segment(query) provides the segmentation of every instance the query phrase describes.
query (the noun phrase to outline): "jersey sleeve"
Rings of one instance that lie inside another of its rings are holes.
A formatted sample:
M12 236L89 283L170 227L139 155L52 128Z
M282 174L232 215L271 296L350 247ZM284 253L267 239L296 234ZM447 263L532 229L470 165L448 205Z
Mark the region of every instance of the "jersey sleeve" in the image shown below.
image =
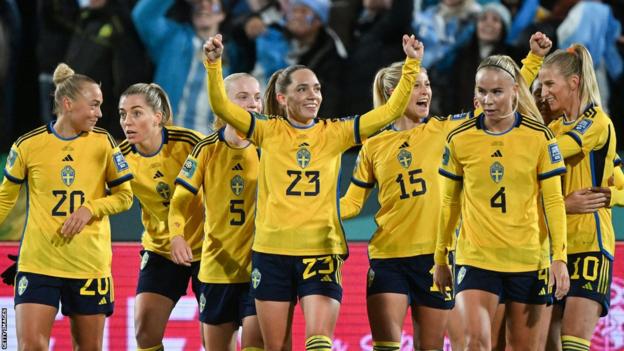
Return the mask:
M522 60L522 66L520 72L526 84L530 87L537 76L542 65L544 58L529 52L527 56Z
M559 149L556 139L552 138L545 142L541 148L539 156L537 169L538 179L542 180L565 173L566 169L563 160L564 159Z
M402 116L410 100L412 90L420 69L420 60L411 58L407 58L403 66L400 80L390 97L386 103L362 115L359 121L358 129L361 136L365 138L380 130L383 127Z
M567 262L567 249L566 247L567 239L566 218L565 205L562 193L561 181L560 176L555 176L540 180L540 186L543 196L544 206L544 210L551 241L552 259Z
M341 218L345 219L357 216L360 212L370 193L375 184L375 179L371 162L368 156L366 144L362 148L357 158L353 174L352 181L345 195L340 200L340 208Z
M207 73L207 77L206 81L209 99L211 107L215 114L231 125L237 130L242 133L249 136L254 121L252 115L241 107L229 100L226 93L223 80L222 67L221 59L212 64L205 60L204 63Z
M624 173L621 166L621 160L618 164L619 156L616 156L614 171L613 178L613 186L610 186L611 192L611 198L610 207L615 206L624 206Z
M585 117L578 121L573 129L558 137L563 157L566 158L573 156L581 152L587 153L603 146L607 140L610 130L610 126L606 117L596 116L595 118Z
M4 170L4 174L6 178L10 181L14 183L19 184L23 183L26 179L27 175L27 170L26 163L24 159L23 151L14 144L11 148L9 154L7 158L6 163Z
M442 157L441 165L439 169L439 173L443 176L450 179L457 181L461 181L463 178L463 169L457 160L455 154L452 150L452 142L446 144Z
M442 199L441 208L438 220L439 221L438 232L436 238L436 243L434 255L434 261L436 265L447 265L448 252L453 242L453 236L459 220L461 210L460 205L460 199L463 183L448 177L440 178L441 184L441 193Z
M205 145L199 143L188 156L175 180L175 184L182 186L195 195L197 194L204 180L204 171L207 149Z
M177 183L175 187L173 195L171 199L170 208L168 216L168 223L170 238L172 238L179 235L184 237L186 221L186 217L185 215L188 211L188 207L195 195L186 187L179 183Z
M267 115L251 112L251 123L249 128L246 134L241 136L252 142L252 143L260 148L265 138L265 134L272 128L277 128L276 123L271 123Z
M107 145L107 151L106 156L107 160L106 167L106 180L108 188L110 188L111 194L102 198L89 200L83 205L89 209L94 216L99 218L108 215L119 213L129 209L132 205L133 199L133 195L129 181L133 178L128 164L119 148L112 145Z

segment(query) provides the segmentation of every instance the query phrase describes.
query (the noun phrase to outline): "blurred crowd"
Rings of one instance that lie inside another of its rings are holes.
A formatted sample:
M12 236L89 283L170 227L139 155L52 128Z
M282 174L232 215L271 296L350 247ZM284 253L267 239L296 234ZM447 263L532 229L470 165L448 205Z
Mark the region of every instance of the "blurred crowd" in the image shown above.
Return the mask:
M621 27L624 19L624 0L603 2L564 0L293 0L0 0L0 127L2 150L7 150L16 137L52 119L52 71L58 62L66 62L79 73L85 74L100 82L104 96L103 117L98 126L108 129L116 138L123 139L118 118L117 105L120 93L131 84L138 82L157 82L170 96L174 112L174 123L206 133L210 132L214 118L205 94L205 75L202 60L202 44L209 37L222 32L226 44L225 73L249 72L265 83L275 70L293 64L304 64L315 71L322 85L323 101L319 115L324 118L363 113L372 107L371 84L378 68L405 59L399 44L403 33L414 33L426 46L426 55L422 65L428 69L433 91L432 114L443 115L470 110L473 104L474 71L482 59L493 54L506 54L519 61L527 54L530 34L540 30L552 39L555 47L565 48L576 41L590 49L599 81L604 107L610 114L622 141L624 126L623 76L624 38Z

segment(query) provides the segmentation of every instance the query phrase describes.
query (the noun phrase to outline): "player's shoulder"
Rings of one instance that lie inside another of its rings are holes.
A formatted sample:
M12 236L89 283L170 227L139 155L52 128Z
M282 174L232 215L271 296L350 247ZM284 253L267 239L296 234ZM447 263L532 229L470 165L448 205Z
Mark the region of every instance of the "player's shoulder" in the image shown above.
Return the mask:
M520 117L519 126L530 132L535 133L540 136L544 137L547 141L555 138L553 132L546 126L542 122L535 120L530 117L522 115Z
M164 132L168 142L177 142L186 143L192 146L195 146L199 142L206 137L206 136L199 132L194 130L182 127L176 126L164 126Z
M88 134L95 139L100 141L113 148L117 147L117 143L107 130L104 129L99 127L94 127L92 131Z
M221 141L221 137L219 131L215 131L199 141L194 147L190 155L195 158L199 157L200 153L211 150L217 143Z
M14 144L18 147L21 147L24 143L29 144L28 143L45 136L50 133L50 129L49 129L48 125L43 125L28 132L24 134L17 138Z
M471 118L464 121L454 128L449 132L446 139L447 143L450 143L454 139L460 136L464 136L467 132L478 129L479 118L482 118L483 114L475 118Z

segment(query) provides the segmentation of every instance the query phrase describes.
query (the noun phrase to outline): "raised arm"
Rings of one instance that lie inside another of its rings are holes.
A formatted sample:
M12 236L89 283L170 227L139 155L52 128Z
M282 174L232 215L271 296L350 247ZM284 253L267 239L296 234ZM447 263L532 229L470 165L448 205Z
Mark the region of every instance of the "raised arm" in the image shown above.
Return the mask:
M207 85L208 95L211 107L215 114L231 125L240 132L247 135L252 123L253 116L243 108L232 102L228 99L223 82L222 66L221 59L224 47L221 34L215 36L208 39L204 45L204 52L205 58L204 63L207 73Z
M531 36L529 44L530 44L530 51L524 60L522 60L521 74L527 85L529 88L536 78L543 62L544 58L549 52L552 47L552 42L546 35L540 32L536 32Z
M402 116L409 103L411 97L411 93L420 69L420 64L424 54L424 45L412 36L403 35L403 49L407 56L402 72L401 78L397 86L392 93L390 98L387 103L372 110L361 116L359 123L360 135L365 138L371 135L398 118Z

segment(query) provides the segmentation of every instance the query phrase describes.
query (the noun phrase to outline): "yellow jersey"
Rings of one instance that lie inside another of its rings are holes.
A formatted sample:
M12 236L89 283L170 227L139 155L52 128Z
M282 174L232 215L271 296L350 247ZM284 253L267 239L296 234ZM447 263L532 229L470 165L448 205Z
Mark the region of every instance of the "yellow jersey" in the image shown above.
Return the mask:
M238 148L227 143L224 136L224 129L220 129L198 143L187 159L176 180L176 187L170 217L173 235L185 225L181 222L185 219L179 211L190 194L200 193L202 188L206 199L206 206L204 230L205 234L199 276L200 281L207 283L238 283L249 282L251 267L251 250L254 231L254 222L256 203L257 182L259 169L259 156L256 147L251 144L243 148Z
M83 279L109 277L111 273L111 234L108 216L128 209L132 203L132 195L129 182L132 178L129 166L112 138L105 130L96 127L93 131L83 133L71 138L64 138L55 133L52 122L18 138L11 148L4 171L5 179L0 191L0 222L4 219L17 198L19 187L11 184L25 184L27 188L27 217L19 254L18 271L42 274L57 277ZM64 222L81 205L91 210L93 217L80 233L68 239L61 236L60 231ZM113 193L107 197L107 191Z
M134 178L131 182L132 191L141 204L142 222L144 229L141 240L144 248L148 250L170 259L170 239L168 222L169 206L175 184L175 180L187 157L196 144L204 137L201 133L185 128L170 126L165 126L162 130L162 143L160 148L156 153L149 155L142 154L126 140L120 144L120 148L132 170ZM202 193L190 200L188 210L185 214L185 235L193 252L193 260L198 261L201 257L201 251L203 236L204 211Z
M484 126L484 115L479 116L464 123L449 133L439 174L463 184L461 208L462 223L457 244L456 257L457 263L502 272L534 271L550 266L550 256L543 248L543 231L540 235L539 218L540 185L543 180L562 174L565 170L562 157L552 133L542 124L516 113L514 126L507 132L496 134L487 131ZM553 259L565 259L565 232L561 224L561 232L553 233ZM443 247L438 243L436 254L436 263L444 262ZM564 217L562 196L558 193L557 206L560 210L560 217Z
M338 198L339 192L338 183L342 153L352 146L360 144L359 117L335 119L318 119L310 126L304 128L292 126L286 118L254 114L247 138L262 149L258 188L256 223L256 231L252 250L266 253L298 256L332 254L347 254L347 244L339 213Z
M437 117L410 130L398 131L391 128L374 137L367 140L360 151L353 174L352 182L355 186L370 189L377 185L379 189L378 198L380 208L375 217L377 228L369 243L369 257L375 259L384 258L407 257L433 253L435 249L435 242L438 229L438 222L430 219L437 218L440 208L440 197L438 164L445 142L444 137L434 125L440 122ZM348 197L342 197L341 202L341 211L349 211Z
M566 122L563 117L551 122L549 126L561 143L576 143L580 152L569 155L568 147L562 147L562 151L565 161L567 171L563 179L563 190L566 195L578 189L592 187L609 187L608 181L614 172L614 164L618 162L616 151L616 133L611 120L603 110L597 106L589 105L582 114L574 122ZM602 252L612 260L615 248L615 237L612 222L611 208L601 208L597 211L589 214L571 214L567 215L569 253L594 252Z

